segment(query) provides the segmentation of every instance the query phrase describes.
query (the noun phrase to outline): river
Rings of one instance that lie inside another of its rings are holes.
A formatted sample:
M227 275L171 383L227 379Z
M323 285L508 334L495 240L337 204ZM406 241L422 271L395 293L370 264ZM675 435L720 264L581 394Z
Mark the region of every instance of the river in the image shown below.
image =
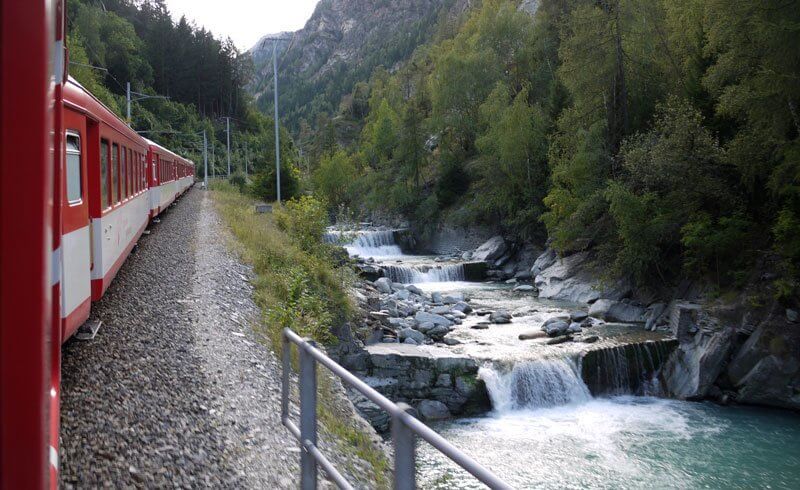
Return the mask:
M492 403L492 411L482 417L457 419L431 424L439 433L516 488L800 488L800 417L789 412L751 407L722 407L709 403L688 402L661 398L657 383L649 379L630 379L630 373L648 373L663 350L664 334L644 331L641 327L610 324L591 329L600 339L595 346L575 342L556 346L545 345L545 340L519 341L518 334L537 329L546 319L581 306L540 300L527 293L517 293L507 284L465 282L460 264L436 261L435 257L404 255L389 231L362 232L345 246L350 254L374 258L394 281L414 284L428 292L459 291L470 297L472 307L514 312L513 323L479 330L470 328L482 319L472 315L447 336L461 342L449 349L482 361L480 376L485 381ZM475 480L426 443L419 443L417 456L419 488L484 488ZM590 349L604 348L603 366L597 368L607 376L601 389L590 390L582 375L581 355ZM619 353L624 345L636 347L625 355Z

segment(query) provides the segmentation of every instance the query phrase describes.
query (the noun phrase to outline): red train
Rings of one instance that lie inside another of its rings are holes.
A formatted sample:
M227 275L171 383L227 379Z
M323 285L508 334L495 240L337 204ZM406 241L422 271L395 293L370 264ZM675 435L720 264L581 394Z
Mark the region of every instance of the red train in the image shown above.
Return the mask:
M57 488L60 366L60 347L89 317L92 302L101 298L149 222L194 183L194 163L137 134L76 81L67 76L67 53L64 41L64 0L0 0L0 488Z

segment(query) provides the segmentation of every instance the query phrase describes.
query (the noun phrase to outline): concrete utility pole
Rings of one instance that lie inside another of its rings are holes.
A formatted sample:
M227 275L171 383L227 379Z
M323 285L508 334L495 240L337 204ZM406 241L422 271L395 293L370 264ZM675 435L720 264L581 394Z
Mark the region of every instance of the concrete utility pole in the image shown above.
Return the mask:
M212 179L215 179L215 167L216 163L215 156L215 143L213 139L212 141Z
M170 99L170 96L149 95L143 94L136 92L131 91L130 82L126 82L126 122L130 128L132 124L131 115L131 104L136 101L148 99ZM132 94L138 96L133 99Z
M276 39L273 43L273 58L274 80L274 115L275 137L276 172L276 192L278 206L281 202L281 180L280 157L279 117L278 94L277 54L277 46L278 42Z
M204 168L204 188L207 189L208 187L208 149L206 132L207 131L203 130L203 146Z
M231 166L230 143L230 117L226 117L227 127L226 134L227 132L227 176L230 180L231 172Z
M263 41L273 41L273 75L274 83L274 116L275 138L276 172L276 192L278 205L281 201L281 187L280 150L279 119L278 92L277 49L278 42L286 41L286 39L276 38L267 38Z
M244 165L245 177L249 176L248 175L248 149L246 141L244 144Z

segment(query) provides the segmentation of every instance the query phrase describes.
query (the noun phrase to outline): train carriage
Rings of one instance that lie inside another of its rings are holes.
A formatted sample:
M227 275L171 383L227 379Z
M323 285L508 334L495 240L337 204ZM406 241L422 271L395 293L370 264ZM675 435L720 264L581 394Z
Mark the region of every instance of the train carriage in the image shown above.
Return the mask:
M149 217L148 187L142 177L146 171L147 145L140 136L121 121L76 81L71 78L64 87L65 175L62 184L62 247L63 251L62 304L63 338L69 338L89 317L90 302L100 299L147 225Z
M156 215L193 184L194 164L137 134L75 80L67 78L67 61L64 31L64 2L60 0L0 0L0 225L0 488L56 488L58 483L59 398L60 394L60 347L89 317L92 302L102 297L153 215L151 203L156 201ZM158 190L158 202L151 195Z

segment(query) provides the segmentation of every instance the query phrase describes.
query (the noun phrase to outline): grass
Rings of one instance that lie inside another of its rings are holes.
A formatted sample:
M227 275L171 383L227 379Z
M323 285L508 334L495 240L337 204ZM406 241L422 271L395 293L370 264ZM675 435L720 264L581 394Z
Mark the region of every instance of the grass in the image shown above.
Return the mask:
M212 187L212 196L217 210L233 234L235 241L231 245L244 261L252 265L256 274L254 285L255 300L262 312L262 320L259 328L269 341L269 346L279 357L283 328L290 327L301 336L312 338L322 345L335 344L336 339L331 330L331 325L342 325L352 317L355 310L347 291L354 278L353 271L346 267L334 267L328 247L320 242L310 243L310 230L319 229L321 224L313 222L327 219L318 213L312 202L301 202L274 213L256 214L254 208L254 201L227 183L215 183ZM388 487L389 463L384 452L373 442L371 435L361 430L347 416L347 409L342 394L337 395L330 375L318 376L319 396L318 415L320 423L336 441L337 447L367 462L373 469L372 476L376 487Z

